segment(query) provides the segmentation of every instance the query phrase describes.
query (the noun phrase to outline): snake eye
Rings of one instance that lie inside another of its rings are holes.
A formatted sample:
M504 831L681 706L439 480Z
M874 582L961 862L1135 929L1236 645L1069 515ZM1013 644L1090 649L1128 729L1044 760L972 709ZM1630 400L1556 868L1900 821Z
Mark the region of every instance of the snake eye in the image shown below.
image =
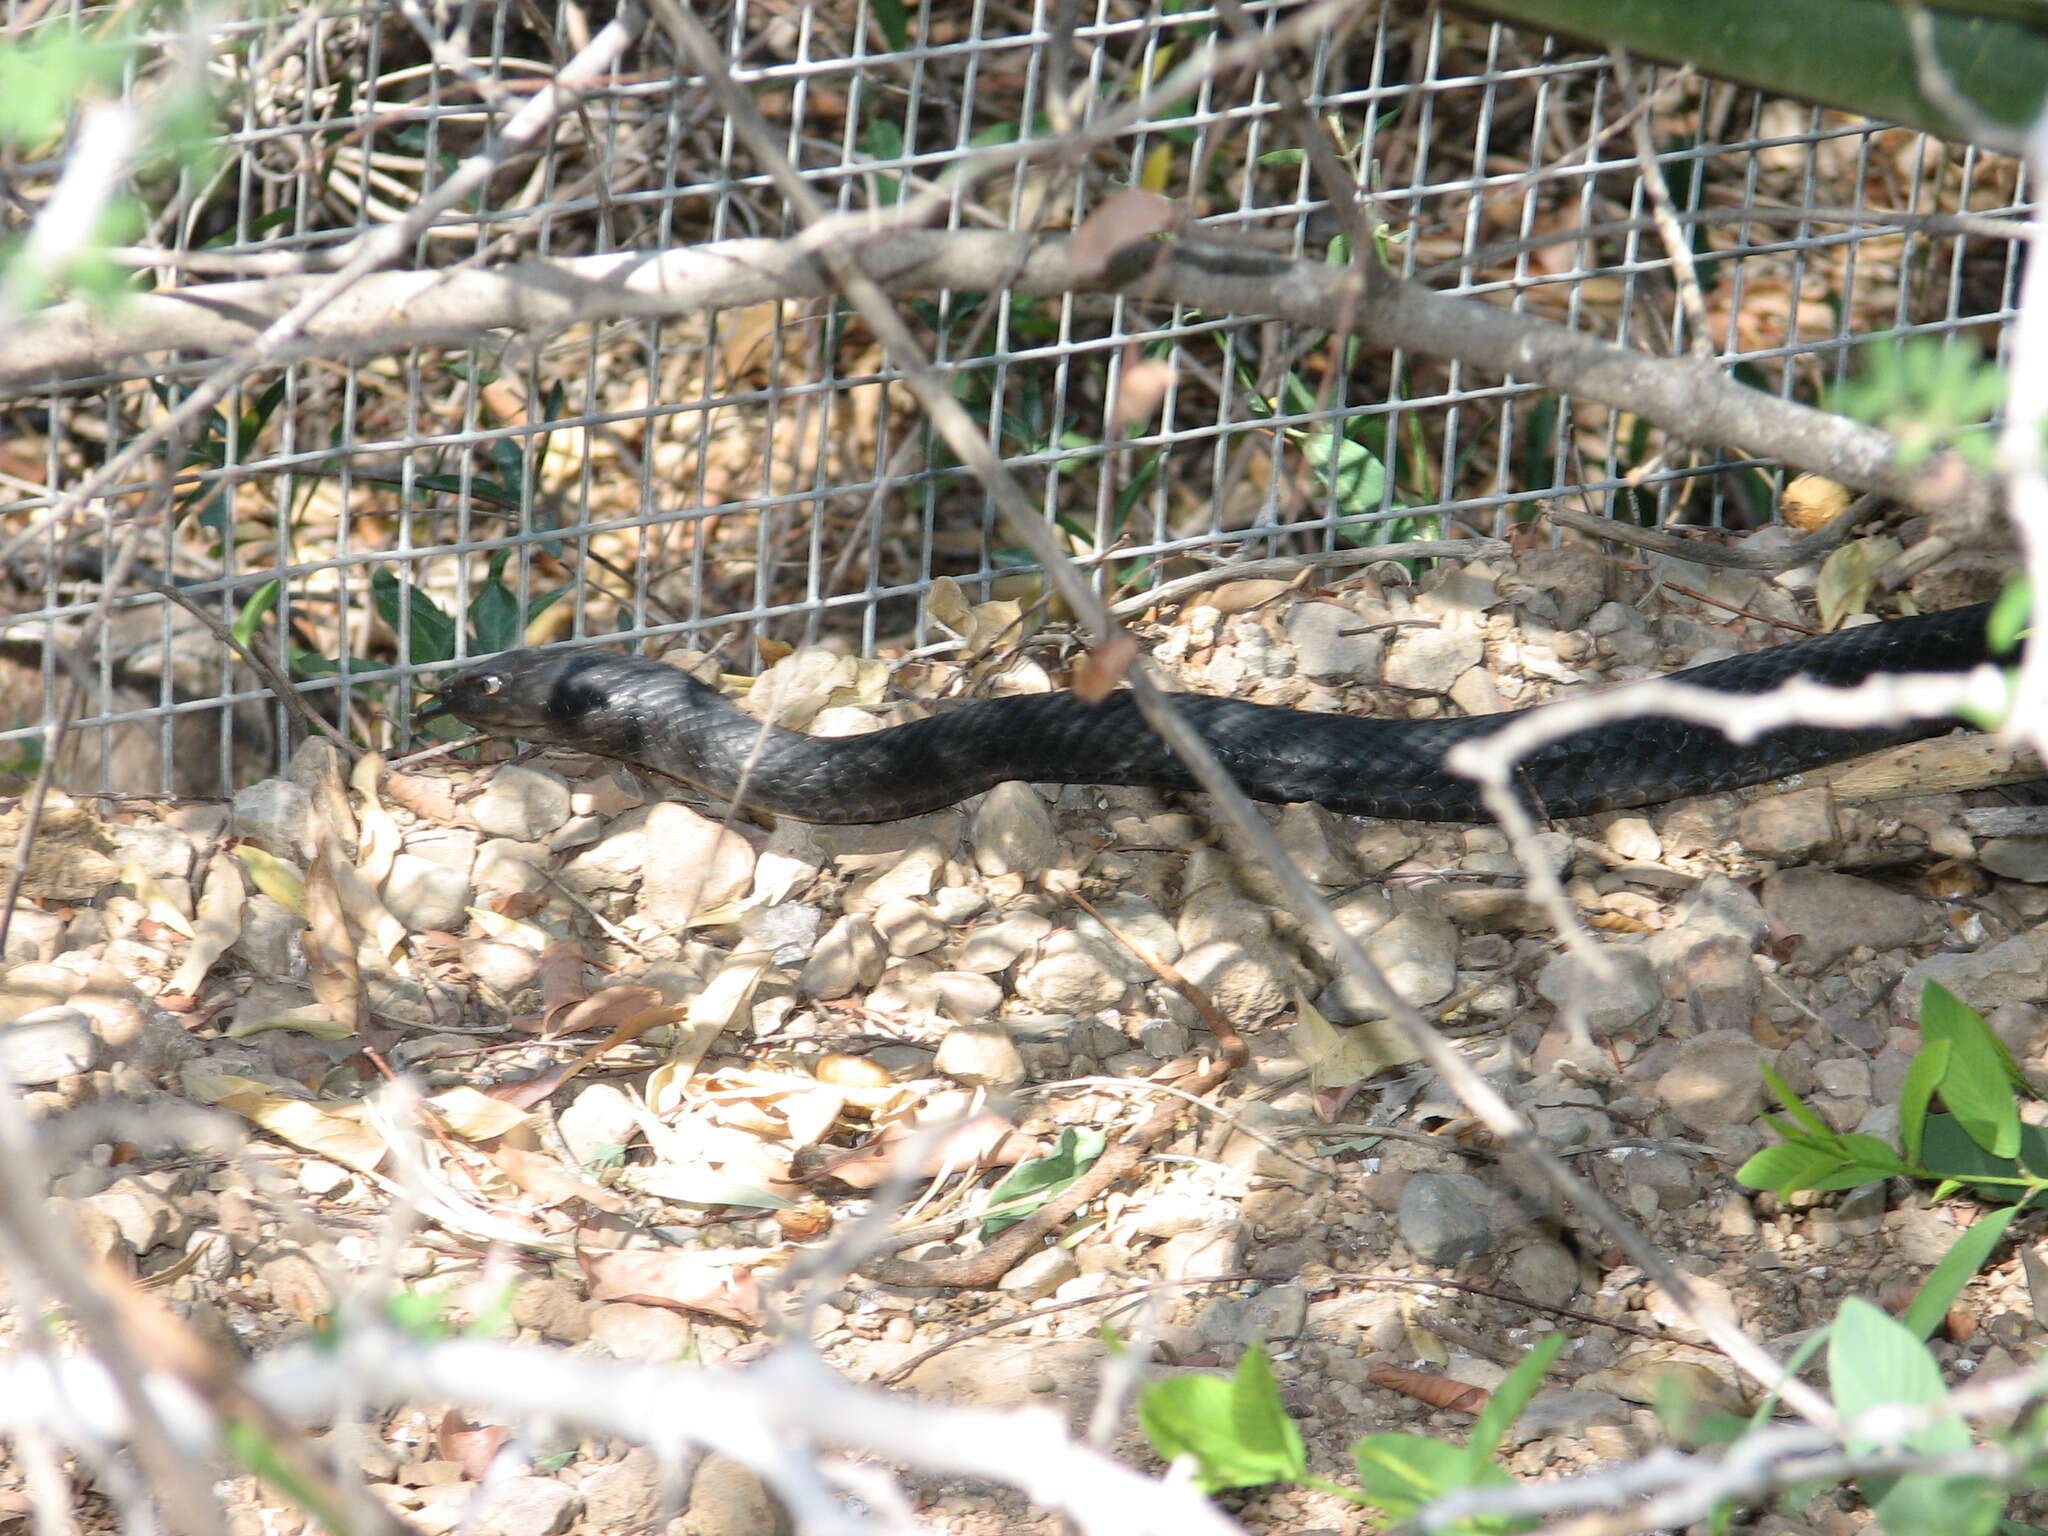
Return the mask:
M502 674L490 673L479 679L481 691L487 696L494 696L504 691L505 685L505 679Z

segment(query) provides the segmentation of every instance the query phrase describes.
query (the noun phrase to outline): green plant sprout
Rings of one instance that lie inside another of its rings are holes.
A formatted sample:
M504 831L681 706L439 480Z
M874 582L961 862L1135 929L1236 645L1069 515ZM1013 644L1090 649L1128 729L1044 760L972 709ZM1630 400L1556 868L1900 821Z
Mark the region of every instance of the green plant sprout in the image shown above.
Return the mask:
M1920 1025L1924 1044L1908 1068L1899 1103L1901 1145L1896 1148L1875 1136L1834 1131L1766 1065L1763 1077L1789 1118L1766 1117L1782 1139L1751 1157L1735 1175L1740 1183L1785 1197L1797 1192L1842 1190L1899 1176L1936 1183L1936 1200L1966 1189L1991 1201L2031 1203L2048 1190L2048 1133L2019 1119L2018 1097L2034 1095L2008 1049L1979 1014L1932 981L1923 992ZM1928 1113L1937 1096L1944 1113Z
M1996 451L1993 434L1985 429L2004 401L2007 386L2001 368L1979 357L1974 347L1959 340L1944 341L1927 335L1905 339L1889 338L1864 346L1858 353L1864 364L1862 375L1838 383L1827 392L1826 403L1830 409L1884 429L1898 440L1896 460L1902 468L1918 464L1942 449L1952 449L1981 470L1993 469Z

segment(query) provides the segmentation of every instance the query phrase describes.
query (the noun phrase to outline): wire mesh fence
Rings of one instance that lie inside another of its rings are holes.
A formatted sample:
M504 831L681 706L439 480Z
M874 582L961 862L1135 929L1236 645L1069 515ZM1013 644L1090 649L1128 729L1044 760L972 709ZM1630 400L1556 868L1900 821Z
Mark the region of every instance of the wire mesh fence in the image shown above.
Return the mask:
M474 339L346 360L312 356L255 371L199 427L141 462L77 519L48 516L59 497L163 419L218 359L194 354L112 365L0 404L0 522L8 618L0 635L0 767L18 777L38 764L67 683L85 687L62 778L74 792L224 794L277 763L298 727L224 637L266 637L314 710L362 742L413 744L412 688L451 660L521 644L674 636L745 672L793 643L905 656L940 637L920 601L935 580L1037 601L1041 588L977 482L932 433L857 310L834 296ZM1658 354L1694 350L1784 398L1815 402L1874 337L1926 332L1995 351L2013 308L2019 246L1970 223L2025 204L2014 161L1675 71L1633 72L1575 46L1406 2L1347 15L1298 56L1211 74L1192 95L1152 111L1153 88L1218 33L1300 24L1302 4L906 7L894 0L795 8L742 1L704 17L815 195L843 213L927 200L946 229L1066 229L1122 186L1169 192L1207 237L1289 256L1350 260L1349 227L1323 199L1287 110L1295 92L1371 197L1384 259L1399 273ZM1326 332L1127 297L954 290L904 301L954 393L1104 590L1128 597L1210 560L1510 532L1551 499L1634 520L1753 525L1771 516L1777 466L1678 442L1641 416ZM124 78L132 100L194 75L203 83L191 150L137 170L130 216L152 246L190 258L134 257L142 282L260 280L414 208L522 108L607 18L598 8L568 3L429 11L413 4L284 12L145 37ZM600 86L417 238L410 264L435 271L802 233L781 192L658 28L648 28ZM9 0L7 22L23 39L94 36L89 8ZM8 226L23 229L64 166L10 150ZM1645 125L1690 255L1689 275L1657 231L1635 138ZM978 179L954 175L976 156L1008 156ZM131 529L128 580L107 579Z

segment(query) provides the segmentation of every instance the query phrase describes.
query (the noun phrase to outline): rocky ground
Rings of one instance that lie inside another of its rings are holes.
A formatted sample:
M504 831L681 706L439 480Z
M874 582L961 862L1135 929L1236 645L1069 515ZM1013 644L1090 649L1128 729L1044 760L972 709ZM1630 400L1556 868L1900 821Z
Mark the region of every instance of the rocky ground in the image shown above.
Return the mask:
M400 1182L424 1178L437 1197L397 1249L396 1278L474 1315L507 1261L523 1279L510 1304L520 1334L619 1359L742 1361L764 1350L792 1302L779 1271L844 1230L909 1144L911 1259L972 1251L986 1188L1070 1127L1120 1134L1217 1048L1200 1012L1143 957L1177 970L1244 1034L1252 1060L1143 1167L989 1291L891 1290L838 1268L820 1280L811 1336L847 1377L961 1403L1058 1405L1085 1425L1104 1364L1103 1325L1149 1337L1149 1372L1226 1368L1263 1338L1322 1476L1347 1482L1351 1441L1387 1428L1464 1438L1471 1413L1432 1405L1430 1378L1489 1388L1547 1330L1570 1342L1510 1441L1509 1469L1534 1478L1634 1458L1666 1437L1652 1404L1674 1375L1707 1403L1741 1409L1745 1386L1607 1236L1531 1194L1433 1075L1417 1067L1194 800L1121 789L1002 787L976 803L887 827L726 826L622 770L565 756L490 770L422 763L376 781L319 743L229 804L51 804L6 945L0 1059L42 1124L55 1208L223 1350L253 1354L315 1327L377 1264ZM1303 805L1269 813L1301 866L1406 995L1709 1295L1782 1354L1855 1293L1898 1303L1978 1211L1899 1183L1785 1204L1739 1187L1733 1170L1767 1142L1759 1062L1768 1062L1834 1126L1886 1133L1913 1050L1921 982L1935 977L1984 1011L2030 1072L2048 1081L2048 838L2006 813L2011 794L1925 795L1860 804L1814 782L1557 827L1542 844L1614 967L1597 982L1561 947L1498 831L1350 820ZM1398 581L1238 582L1139 626L1162 666L1188 688L1310 709L1418 715L1519 707L1580 683L1644 675L1795 636L1761 619L1810 624L1789 583L1669 568L1710 602L1658 591L1573 549ZM893 666L799 653L751 689L792 724L828 734L867 729L952 693L1050 686L1058 648L1015 644L1015 610L945 599L957 650ZM524 1474L495 1484L480 1528L526 1535L640 1528L666 1511L663 1469L644 1449L539 1438ZM505 1435L419 1403L376 1421L362 1476L425 1531L453 1530ZM1953 1381L2034 1357L2048 1303L2005 1254L1968 1290L1934 1347ZM1007 1491L914 1478L922 1518L946 1532L1054 1529ZM699 1471L683 1529L734 1536L778 1527L752 1478L716 1460ZM1335 1496L1286 1490L1227 1501L1251 1530L1366 1529ZM362 1107L386 1069L418 1080L436 1113L425 1139ZM237 1536L306 1526L276 1492L244 1478L230 1492ZM1869 1521L1853 1495L1829 1493L1751 1529L1853 1531ZM1118 1449L1151 1465L1127 1416ZM19 847L20 809L0 819L0 842Z

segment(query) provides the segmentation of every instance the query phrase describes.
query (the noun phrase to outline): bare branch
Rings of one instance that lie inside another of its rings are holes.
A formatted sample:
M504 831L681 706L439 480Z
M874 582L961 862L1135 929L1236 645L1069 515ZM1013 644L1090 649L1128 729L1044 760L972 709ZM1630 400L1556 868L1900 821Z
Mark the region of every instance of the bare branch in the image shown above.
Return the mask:
M1358 271L1190 236L1162 245L1141 244L1107 274L1082 276L1068 259L1066 240L995 231L905 229L867 214L826 218L792 241L746 239L690 247L453 271L406 271L342 279L278 278L201 286L135 297L113 318L76 304L58 305L21 327L0 356L0 389L17 393L100 373L113 361L173 349L227 355L247 350L249 368L308 354L360 355L418 345L470 342L484 328L544 332L616 319L670 316L829 294L857 275L889 293L1009 287L1032 296L1111 291L1215 314L1263 315L1333 332L1352 331L1375 346L1442 357L1640 415L1685 441L1735 446L1969 525L1983 523L1996 503L1992 482L1951 452L1902 467L1892 438L1876 429L1736 383L1713 361L1661 358L1483 302L1388 279L1368 285ZM102 474L80 489L96 495Z

